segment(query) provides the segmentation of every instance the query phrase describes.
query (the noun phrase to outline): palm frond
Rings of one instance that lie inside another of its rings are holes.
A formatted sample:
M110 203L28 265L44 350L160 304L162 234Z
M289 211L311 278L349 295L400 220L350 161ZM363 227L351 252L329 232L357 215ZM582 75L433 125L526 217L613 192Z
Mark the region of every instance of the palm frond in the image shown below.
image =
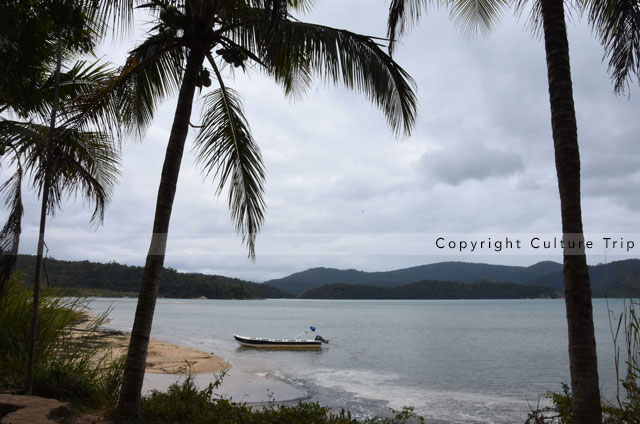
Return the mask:
M100 2L100 5L97 9L93 20L97 26L104 30L110 28L117 34L126 34L133 21L135 5L140 2L136 0L111 0Z
M610 60L608 65L616 94L626 92L633 74L640 80L640 3L636 0L582 0L581 5L586 12L590 23L598 35L605 50L605 56Z
M279 31L272 52L264 51L263 37L271 37L270 33L264 34L265 29L258 10L252 11L246 11L242 23L230 30L228 36L220 36L220 40L224 43L227 48L236 49L244 53L263 70L275 78L276 82L282 86L286 95L295 100L301 99L310 87L312 82L312 72L309 52L305 50L305 44L282 46L282 36ZM285 54L275 50L292 49Z
M273 61L273 74L280 78L284 75L292 75L306 78L309 72L317 73L329 81L341 83L347 87L363 93L366 97L382 110L386 117L388 123L396 135L403 133L409 135L415 122L417 102L415 91L416 84L407 72L394 62L392 58L382 50L380 45L370 37L324 26L287 20L279 33L278 52Z
M22 189L23 170L21 165L18 160L15 173L0 187L0 192L5 192L5 205L10 211L5 224L0 232L0 297L2 297L7 283L15 268L18 252L21 229L21 222L23 214Z
M51 180L49 198L49 208L52 214L60 205L63 197L82 197L85 202L95 205L91 221L97 224L102 223L104 216L104 211L110 200L119 175L119 156L111 139L107 134L99 132L87 132L65 129L57 129L56 143L53 153L51 168ZM40 166L34 176L34 181L43 187L44 168Z
M404 33L408 25L413 25L419 20L423 12L426 11L427 7L433 4L441 4L444 0L391 0L387 25L387 34L389 38L389 53L392 54L398 37Z
M541 2L536 0L532 2L528 0L515 0L513 4L515 17L520 18L528 9L529 11L527 21L527 25L536 39L542 39L544 34L542 19L542 15Z
M295 10L301 13L306 13L310 11L316 4L316 0L288 0L288 2L289 6L293 8Z
M205 97L202 126L196 138L195 147L198 163L202 166L205 176L212 176L219 180L216 192L218 196L229 182L228 203L236 229L241 234L243 242L248 246L250 258L255 258L255 240L264 220L265 203L263 199L265 172L260 151L251 134L248 123L243 113L241 100L238 93L225 86L215 63L209 58L221 86Z
M76 129L62 127L55 130L54 143L51 164L50 185L48 211L53 215L65 197L82 195L84 200L95 206L91 220L96 223L102 222L105 208L109 201L119 175L119 155L112 139L105 133L80 131ZM23 169L31 174L31 184L41 196L44 185L47 162L47 140L50 127L29 122L2 121L0 125L0 138L17 147L17 156L24 158Z
M109 64L97 60L93 62L81 61L75 62L73 66L60 74L59 93L59 113L63 116L71 114L75 109L72 104L74 100L83 95L99 88L115 75L115 69L111 68ZM55 86L52 74L40 90L39 102L33 107L33 115L38 117L39 120L44 122L50 118Z
M36 125L29 122L16 121L4 119L0 121L0 141L4 150L12 152L10 156L12 163L31 149L37 149L44 144L44 139L47 127L40 125Z
M176 39L166 39L161 35L156 35L149 38L131 52L126 64L122 67L117 75L105 80L94 90L84 93L73 101L74 110L69 113L70 117L67 124L82 129L87 129L93 126L106 129L117 129L121 127L128 132L136 132L140 137L152 121L154 113L160 102L177 92L183 73L184 52Z
M504 11L508 8L510 4L509 0L453 0L449 2L450 8L450 15L460 29L462 33L468 36L474 36L479 32L483 35L490 33L493 29L495 24L499 22Z

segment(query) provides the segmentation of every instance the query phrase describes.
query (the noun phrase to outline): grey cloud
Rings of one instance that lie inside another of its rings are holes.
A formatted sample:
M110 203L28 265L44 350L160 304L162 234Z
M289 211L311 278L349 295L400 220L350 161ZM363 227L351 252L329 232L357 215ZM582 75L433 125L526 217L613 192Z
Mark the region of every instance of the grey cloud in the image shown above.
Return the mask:
M443 257L407 256L260 256L268 233L295 232L460 232L559 231L560 219L549 114L544 47L540 40L532 39L524 24L508 16L489 38L467 39L458 33L444 11L430 10L419 25L405 33L394 58L418 81L419 118L411 139L395 142L381 112L361 95L341 87L335 88L318 79L301 102L291 103L272 80L256 73L237 72L226 82L243 94L246 115L263 154L267 171L265 228L258 238L258 257L255 263L246 259L246 251L233 233L225 197L214 198L212 181L204 181L190 151L184 157L172 218L167 265L185 271L201 271L262 281L317 265L380 271L447 259ZM632 87L631 99L614 96L598 44L585 22L569 25L576 105L583 171L584 227L631 232L640 220L640 165L639 121L640 89ZM49 223L47 238L51 256L142 264L148 247L160 170L176 99L164 104L142 143L125 142L123 174L102 228L94 232L88 221L90 210L70 201ZM363 0L321 0L313 11L301 19L377 36L385 36L386 7ZM229 255L206 255L207 244L189 243L189 234L230 233ZM37 200L27 200L24 221L25 235L22 252L34 253L39 209ZM121 64L131 41L99 52ZM533 259L504 257L497 262L534 263ZM195 107L192 122L197 124L199 107ZM343 13L346 7L359 13ZM300 250L308 248L301 239Z
M507 177L515 174L524 169L524 163L520 155L514 152L499 150L484 146L478 143L470 142L466 145L462 145L424 154L419 163L419 169L431 179L437 182L442 182L452 185L458 185L470 180L482 181L494 177Z

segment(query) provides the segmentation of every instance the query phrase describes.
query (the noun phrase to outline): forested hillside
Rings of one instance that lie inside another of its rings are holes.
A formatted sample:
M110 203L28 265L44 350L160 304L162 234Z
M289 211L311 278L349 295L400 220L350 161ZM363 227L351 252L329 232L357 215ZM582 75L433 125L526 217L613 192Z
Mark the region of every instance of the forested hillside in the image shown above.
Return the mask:
M314 268L292 274L286 277L267 281L266 283L292 293L302 293L307 290L327 284L340 283L359 284L382 287L393 287L418 281L433 280L472 283L483 280L516 283L523 283L542 280L548 274L562 271L562 265L551 261L544 261L528 267L461 262L442 262L383 272L366 272L352 269L344 270L329 268Z
M467 284L463 283L446 281L422 281L396 287L388 288L350 284L331 284L312 289L300 295L299 298L324 299L512 299L535 298L554 298L559 297L559 293L552 289L545 287L509 283L479 282Z
M113 262L104 264L86 261L65 261L47 258L45 265L45 278L51 287L66 287L99 289L119 292L138 293L142 273L142 267L124 265ZM182 273L170 268L165 268L160 282L159 295L163 297L174 298L195 298L200 297L229 299L227 298L248 299L293 297L275 287L222 276L193 273ZM35 264L35 256L27 255L19 255L17 269L23 271L25 283L31 283Z

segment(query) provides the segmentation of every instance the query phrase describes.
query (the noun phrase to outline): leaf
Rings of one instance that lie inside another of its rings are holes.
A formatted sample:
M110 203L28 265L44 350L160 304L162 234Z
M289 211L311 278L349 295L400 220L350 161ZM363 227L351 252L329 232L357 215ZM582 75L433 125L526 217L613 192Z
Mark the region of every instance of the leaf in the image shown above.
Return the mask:
M609 58L609 69L616 93L622 93L626 91L633 73L640 82L640 5L637 0L581 0L581 7L587 12L589 21L605 49L604 56Z
M260 151L251 134L248 123L243 113L240 95L230 88L225 87L215 64L212 63L221 86L205 97L201 128L194 143L198 162L202 166L204 175L220 179L215 193L219 195L227 184L229 184L228 204L237 231L241 233L243 242L247 244L250 258L255 258L255 238L263 223L265 204L263 200L265 172Z
M0 232L0 297L2 297L7 283L16 266L21 230L21 222L23 214L22 190L23 169L19 162L14 173L0 188L0 192L5 192L5 204L10 211L5 224Z
M387 122L397 136L402 133L409 135L414 125L417 111L416 84L409 74L396 63L382 50L377 42L370 37L324 26L291 21L287 21L281 28L278 52L273 61L273 72L277 79L296 77L302 78L306 81L310 73L315 73L329 81L343 84L347 87L362 93L371 101L380 108L387 118Z

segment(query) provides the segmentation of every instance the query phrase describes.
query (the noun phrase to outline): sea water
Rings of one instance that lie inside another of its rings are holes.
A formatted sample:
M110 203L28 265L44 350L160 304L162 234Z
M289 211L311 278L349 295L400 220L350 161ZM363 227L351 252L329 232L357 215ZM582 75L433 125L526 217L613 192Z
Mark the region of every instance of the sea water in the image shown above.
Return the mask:
M158 299L151 337L214 353L230 360L233 366L247 373L272 375L285 380L308 393L309 399L336 409L347 408L361 416L386 414L410 405L430 423L523 423L531 409L545 403L544 394L548 390L561 391L561 383L570 383L567 347L567 328L564 301L547 299L522 300L196 300ZM624 308L621 300L594 299L594 315L599 364L600 381L604 395L610 399L615 398L616 384L613 344L608 310L619 312ZM282 338L295 336L314 325L317 333L331 341L318 351L240 349L231 335ZM97 313L111 308L109 327L130 332L136 304L135 299L93 299L88 306Z

